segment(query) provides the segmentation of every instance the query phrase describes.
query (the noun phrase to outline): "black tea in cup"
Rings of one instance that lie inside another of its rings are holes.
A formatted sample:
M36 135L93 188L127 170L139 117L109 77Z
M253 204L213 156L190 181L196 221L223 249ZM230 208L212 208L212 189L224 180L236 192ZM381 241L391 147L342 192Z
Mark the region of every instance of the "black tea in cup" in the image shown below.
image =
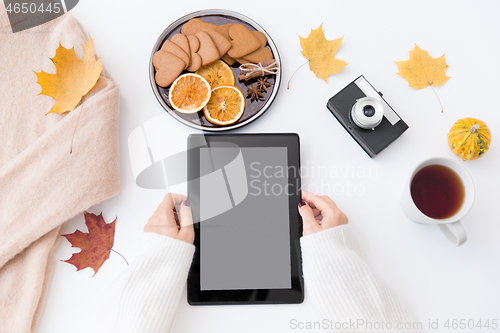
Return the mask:
M431 218L438 219L445 219L453 216L459 211L463 204L465 195L464 185L457 173L450 168L439 164L433 164L424 167L415 174L411 182L411 196L416 206L422 213Z

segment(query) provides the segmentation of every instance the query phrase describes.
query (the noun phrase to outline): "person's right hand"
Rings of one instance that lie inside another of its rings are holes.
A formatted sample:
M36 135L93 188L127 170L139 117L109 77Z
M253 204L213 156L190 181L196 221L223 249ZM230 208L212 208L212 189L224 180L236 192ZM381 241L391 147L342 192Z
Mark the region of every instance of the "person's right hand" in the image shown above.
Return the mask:
M172 193L168 193L160 204L155 212L148 221L144 228L144 231L149 232L153 232L167 236L193 244L195 236L193 225L192 213L189 202L186 197L180 194Z
M303 220L303 234L304 236L341 225L348 223L348 218L337 206L332 199L327 196L320 196L306 191L302 191L302 199L299 205L299 212Z

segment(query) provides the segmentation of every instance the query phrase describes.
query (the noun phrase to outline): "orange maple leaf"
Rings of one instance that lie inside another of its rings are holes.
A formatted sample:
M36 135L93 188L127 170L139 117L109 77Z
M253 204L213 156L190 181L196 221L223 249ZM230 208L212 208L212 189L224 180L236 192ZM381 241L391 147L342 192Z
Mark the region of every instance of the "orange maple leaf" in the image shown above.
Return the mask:
M406 61L395 61L399 70L397 74L406 79L411 87L418 89L422 89L430 86L438 99L441 107L441 112L443 112L443 106L433 86L438 87L444 84L450 77L446 77L446 72L449 66L447 65L443 54L440 58L432 58L427 51L422 50L416 44L413 50L409 51L410 58Z
M317 77L322 79L326 82L329 75L338 73L341 69L347 65L346 61L335 58L335 55L341 44L342 38L337 38L333 40L326 40L321 24L317 29L313 30L311 28L311 32L305 39L299 35L301 47L304 49L300 52L308 59L310 70L314 72Z
M107 258L108 259L114 243L115 223L117 218L112 222L108 224L103 219L102 213L98 216L92 213L84 212L85 222L86 223L89 233L84 233L78 230L71 234L61 235L64 237L71 243L72 247L77 247L81 248L81 252L72 254L71 258L63 261L74 265L78 271L87 267L94 269L94 276Z
M93 41L89 35L89 41L83 47L83 56L81 60L77 58L74 48L66 49L60 44L52 61L56 68L56 74L52 74L41 71L40 73L35 72L42 90L38 95L46 95L54 98L56 102L48 113L63 113L72 111L86 94L94 87L99 78L102 68L102 59L96 60Z
M432 58L427 51L421 50L416 44L413 50L409 51L410 58L406 61L395 61L399 70L397 74L406 79L411 87L418 89L422 89L428 86L433 86L438 87L444 84L450 77L446 77L446 72L449 66L447 65L443 54L440 58Z
M310 71L313 71L316 76L328 83L327 79L330 75L338 73L341 69L347 65L346 61L335 58L335 55L339 48L343 37L332 40L326 40L322 26L323 22L316 30L311 29L310 35L304 38L299 35L300 43L303 50L301 52L308 61L303 64L294 72L289 80L287 89L289 89L291 79L300 68L306 64L309 64Z

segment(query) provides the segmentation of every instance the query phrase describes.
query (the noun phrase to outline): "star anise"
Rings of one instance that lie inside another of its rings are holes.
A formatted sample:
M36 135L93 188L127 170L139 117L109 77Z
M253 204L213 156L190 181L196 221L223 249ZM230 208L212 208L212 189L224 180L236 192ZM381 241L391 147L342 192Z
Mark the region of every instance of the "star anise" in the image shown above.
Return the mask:
M247 87L247 98L249 98L250 96L251 101L256 100L265 100L265 98L263 96L262 90L257 86L252 84Z
M267 92L267 87L271 86L269 85L271 84L267 81L267 77L262 77L257 80L257 87L263 91Z

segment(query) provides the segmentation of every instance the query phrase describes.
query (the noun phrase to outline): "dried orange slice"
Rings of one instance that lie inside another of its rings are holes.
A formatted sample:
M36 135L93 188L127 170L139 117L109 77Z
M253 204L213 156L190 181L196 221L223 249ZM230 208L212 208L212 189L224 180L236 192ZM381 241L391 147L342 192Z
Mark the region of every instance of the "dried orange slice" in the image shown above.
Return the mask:
M240 89L234 86L220 86L212 89L211 98L204 108L204 115L210 122L219 125L227 125L232 124L241 118L245 108L245 99L243 94Z
M191 73L190 73L179 76L172 84L169 91L169 100L172 107L176 110L182 113L194 113L201 110L208 102L211 96L211 89L209 84L202 76Z
M221 60L218 60L214 62L201 67L196 73L197 74L203 76L209 83L212 89L218 86L225 86L234 85L235 81L234 75L231 69L228 64Z

